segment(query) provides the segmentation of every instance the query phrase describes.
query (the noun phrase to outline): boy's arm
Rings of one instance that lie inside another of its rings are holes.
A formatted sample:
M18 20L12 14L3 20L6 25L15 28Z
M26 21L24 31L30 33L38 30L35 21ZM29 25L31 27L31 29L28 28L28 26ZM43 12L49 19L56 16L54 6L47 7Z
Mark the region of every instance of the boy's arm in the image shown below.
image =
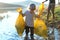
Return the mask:
M21 14L22 14L23 17L26 15L21 12L18 13Z
M40 16L36 14L33 15L38 18L40 17Z
M24 16L26 15L22 13L23 18Z

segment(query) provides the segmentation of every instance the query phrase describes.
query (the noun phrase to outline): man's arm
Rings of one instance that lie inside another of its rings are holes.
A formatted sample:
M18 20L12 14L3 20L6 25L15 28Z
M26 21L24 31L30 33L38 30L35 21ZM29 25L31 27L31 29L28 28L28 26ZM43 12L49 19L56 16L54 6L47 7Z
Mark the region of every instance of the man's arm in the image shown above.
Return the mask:
M46 0L41 3L43 3L49 0Z

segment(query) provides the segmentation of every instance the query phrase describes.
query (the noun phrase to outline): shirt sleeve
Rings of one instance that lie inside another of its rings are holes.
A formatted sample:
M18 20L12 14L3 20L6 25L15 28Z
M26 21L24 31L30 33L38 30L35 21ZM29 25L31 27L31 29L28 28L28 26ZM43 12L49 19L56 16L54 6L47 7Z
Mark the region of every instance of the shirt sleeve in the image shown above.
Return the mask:
M26 10L23 15L24 16L26 16L27 12Z

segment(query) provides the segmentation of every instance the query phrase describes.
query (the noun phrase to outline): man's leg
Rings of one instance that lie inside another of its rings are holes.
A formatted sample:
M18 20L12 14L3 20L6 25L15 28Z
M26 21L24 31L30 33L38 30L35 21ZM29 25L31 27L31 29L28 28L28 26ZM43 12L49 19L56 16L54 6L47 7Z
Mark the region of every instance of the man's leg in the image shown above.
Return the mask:
M48 22L49 20L49 16L51 8L51 4L49 3L48 9L47 20Z
M51 9L53 16L53 22L55 19L54 11L55 7L55 4L52 4L52 9Z
M47 18L47 22L46 23L48 27L49 25L49 18L50 10L50 6L49 4L48 11Z
M53 2L51 6L51 11L53 15L52 26L53 32L52 30L53 37L54 35L54 28L56 24L55 23L55 17L54 12L55 6Z
M53 29L54 29L55 21L54 9L55 9L55 4L54 3L50 6L52 6L51 11L53 15L53 20L52 21L53 25Z
M50 9L48 9L47 20L48 22L49 18Z

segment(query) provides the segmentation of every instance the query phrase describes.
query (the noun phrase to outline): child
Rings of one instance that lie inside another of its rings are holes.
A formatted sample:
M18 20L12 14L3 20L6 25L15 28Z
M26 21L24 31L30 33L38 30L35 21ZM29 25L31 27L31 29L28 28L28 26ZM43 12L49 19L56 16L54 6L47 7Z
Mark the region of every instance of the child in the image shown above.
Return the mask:
M47 18L47 22L49 19L50 9L53 15L53 22L55 18L54 14L55 4L55 0L49 0L49 4L48 11ZM48 0L44 1L43 3L47 1L48 1Z
M30 30L31 35L30 33L31 40L34 40L34 19L32 18L36 17L40 17L39 16L34 14L36 13L34 12L36 8L35 4L31 4L29 8L29 10L28 10L23 14L21 15L26 16L25 22L26 24L25 28L26 30L26 35L25 40L28 40L28 36L29 30Z

